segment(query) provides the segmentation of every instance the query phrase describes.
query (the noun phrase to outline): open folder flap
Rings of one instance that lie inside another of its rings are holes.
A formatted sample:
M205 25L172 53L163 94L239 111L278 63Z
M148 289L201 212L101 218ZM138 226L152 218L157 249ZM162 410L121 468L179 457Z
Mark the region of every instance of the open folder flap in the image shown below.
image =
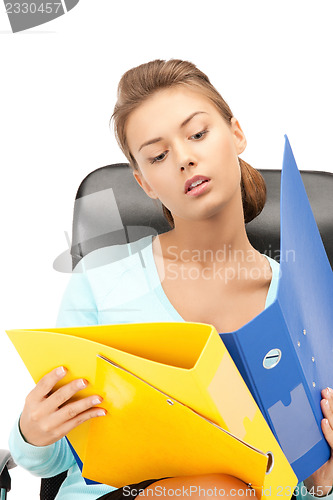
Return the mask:
M97 360L98 384L98 392L104 397L103 406L109 413L106 417L92 420L89 433L83 467L83 476L118 487L149 478L155 478L223 472L236 476L260 490L263 486L268 458L264 453L244 443L210 421L133 374L107 359L99 356Z
M328 386L333 387L333 373L332 366L333 344L333 273L298 169L287 136L284 155L284 164L281 180L281 257L281 277L278 293L278 299L298 358L302 367L314 405L313 411L320 422L322 416L319 403L321 399L320 391Z

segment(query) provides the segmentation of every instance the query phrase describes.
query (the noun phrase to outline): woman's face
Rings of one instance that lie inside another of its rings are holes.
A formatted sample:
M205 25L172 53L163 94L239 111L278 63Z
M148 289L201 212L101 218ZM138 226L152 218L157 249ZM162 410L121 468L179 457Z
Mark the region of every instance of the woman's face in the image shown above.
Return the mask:
M126 126L126 136L130 150L139 167L139 171L134 171L134 177L150 198L158 198L171 212L174 216L194 220L202 220L219 212L234 196L240 196L240 170L237 156L245 149L246 139L237 121L233 117L231 125L227 124L214 104L205 96L197 91L179 86L158 91L131 113ZM196 190L192 187L186 192L185 182L198 175L210 179Z

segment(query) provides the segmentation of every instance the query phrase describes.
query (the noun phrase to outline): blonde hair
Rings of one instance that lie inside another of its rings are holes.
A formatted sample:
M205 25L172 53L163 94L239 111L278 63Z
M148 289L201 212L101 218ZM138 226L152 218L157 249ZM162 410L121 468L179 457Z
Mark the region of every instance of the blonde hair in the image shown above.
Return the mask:
M138 165L128 146L125 130L127 120L132 112L153 94L159 90L180 85L199 91L213 102L226 122L230 126L233 115L228 105L212 84L206 75L202 72L191 62L177 59L172 59L167 61L158 59L133 68L124 73L118 85L117 100L111 119L114 123L114 131L117 142L128 160L132 169L139 170ZM245 223L250 222L262 211L266 200L266 184L260 173L239 157L241 176L241 191ZM168 221L171 228L174 228L174 221L170 210L162 204L164 215Z

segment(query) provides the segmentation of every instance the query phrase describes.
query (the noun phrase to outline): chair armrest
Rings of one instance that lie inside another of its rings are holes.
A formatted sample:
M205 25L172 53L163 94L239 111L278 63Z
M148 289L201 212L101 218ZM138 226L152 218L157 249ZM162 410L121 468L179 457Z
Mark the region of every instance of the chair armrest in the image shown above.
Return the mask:
M1 475L6 465L8 469L10 469L16 467L16 465L14 461L11 456L10 452L8 450L0 449L0 475Z
M6 492L10 491L11 487L11 481L10 476L8 470L15 467L16 465L14 461L11 456L10 452L7 450L0 449L0 491L5 490Z

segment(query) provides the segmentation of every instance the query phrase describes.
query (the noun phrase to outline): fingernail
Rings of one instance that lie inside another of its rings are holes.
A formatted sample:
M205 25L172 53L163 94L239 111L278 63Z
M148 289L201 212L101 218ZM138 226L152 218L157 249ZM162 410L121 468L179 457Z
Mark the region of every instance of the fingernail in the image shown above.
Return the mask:
M327 393L331 394L332 393L332 389L328 387L326 389Z
M77 385L79 388L85 388L87 385L87 381L83 379L79 379L81 380L78 380Z
M59 366L56 370L56 374L57 376L61 376L65 375L66 371L64 367L62 365L60 368Z
M329 405L329 401L326 399L325 398L324 403L327 407Z
M325 425L329 425L328 419L324 419L324 423Z
M100 404L102 401L102 399L97 397L92 400L92 404L95 405Z
M104 416L106 415L106 411L101 409L102 410L100 410L95 414L98 416Z

